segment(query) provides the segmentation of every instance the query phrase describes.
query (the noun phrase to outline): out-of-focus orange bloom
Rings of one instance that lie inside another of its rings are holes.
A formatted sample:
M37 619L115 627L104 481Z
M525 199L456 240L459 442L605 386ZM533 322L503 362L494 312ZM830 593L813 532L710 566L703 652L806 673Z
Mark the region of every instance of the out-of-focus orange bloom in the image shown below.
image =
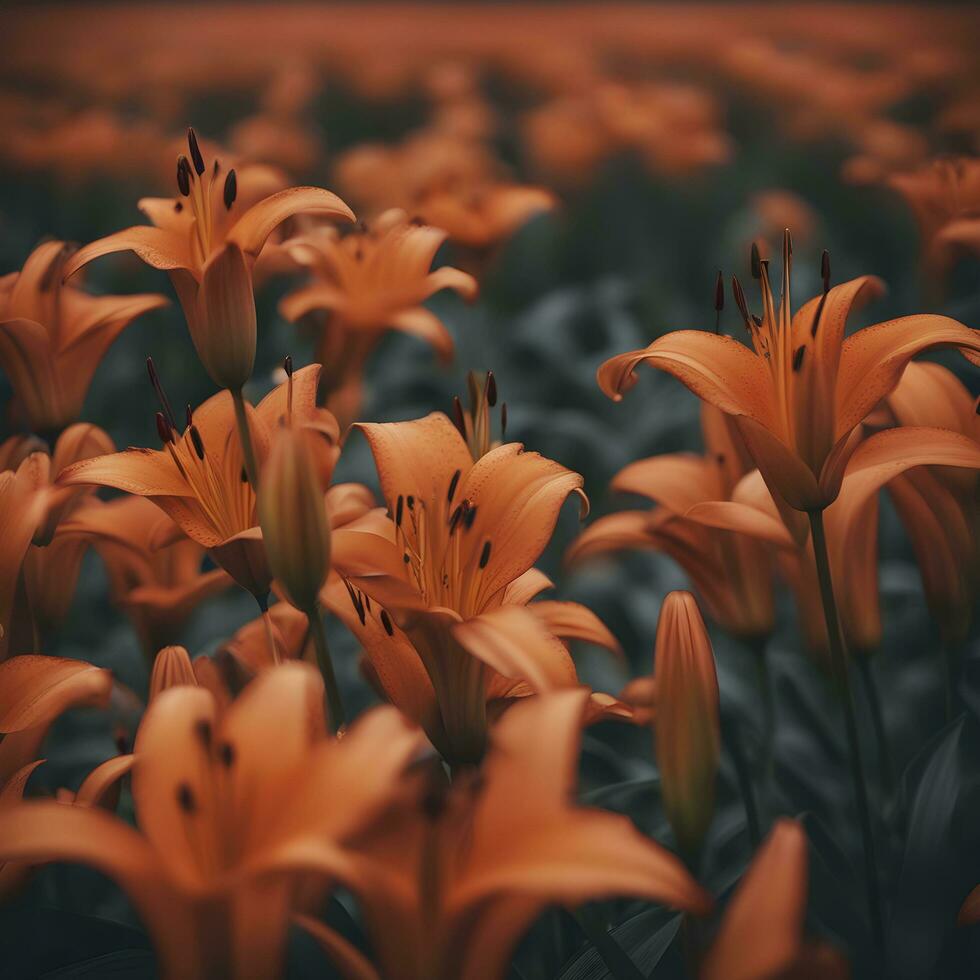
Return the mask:
M970 892L959 911L957 919L957 925L968 925L980 922L980 884Z
M938 159L908 173L893 174L887 184L902 196L914 214L919 230L922 253L927 272L941 277L947 271L953 245L980 252L980 220L976 216L980 208L980 159L969 158Z
M654 728L655 752L664 807L682 852L689 856L697 855L714 815L715 786L720 756L719 692L712 646L695 599L689 592L675 591L664 597L658 624L652 684L632 685L623 693L624 700L637 702L646 709Z
M546 906L617 895L637 896L703 915L712 902L675 857L641 834L622 816L572 805L581 725L587 697L583 690L549 693L512 709L493 729L491 747L479 776L446 788L436 773L420 808L408 810L365 845L357 857L357 895L365 914L379 963L377 969L327 926L305 917L301 923L318 937L346 976L398 980L478 980L502 977L517 940Z
M258 113L237 123L228 134L231 148L244 159L259 160L282 167L290 173L304 174L312 171L321 155L323 147L308 123L298 120L280 117L269 113Z
M178 436L174 420L157 415L164 450L132 449L68 466L58 479L61 486L92 485L109 486L151 499L174 520L185 534L209 550L215 560L244 588L264 602L271 582L255 511L256 496L244 473L244 458L237 434L232 394L222 391L205 402L190 417L182 435ZM290 419L292 424L322 436L324 465L330 473L337 453L338 427L330 413L315 406L319 365L312 365L300 370L268 394L249 415L249 425L259 460L263 460L282 420Z
M168 304L163 296L148 294L125 296L92 296L78 288L62 284L63 272L72 249L61 241L48 241L38 246L27 259L22 270L0 278L0 365L9 377L15 394L13 412L34 431L52 437L78 418L93 375L111 342L138 316Z
M725 911L720 929L703 961L699 974L700 980L770 980L774 978L811 977L823 980L845 980L850 975L846 963L840 955L824 944L805 942L803 932L807 901L808 875L807 840L802 826L794 820L784 818L777 821L768 837L756 853Z
M445 362L452 357L453 340L439 318L421 304L440 290L451 288L467 299L474 298L478 285L471 275L446 265L430 272L435 254L447 236L442 230L408 221L404 212L392 208L372 223L343 236L328 227L291 240L283 246L294 260L312 271L313 281L288 295L280 305L284 316L292 321L325 313L325 322L316 322L318 333L316 359L323 365L322 388L328 403L345 423L355 419L360 407L364 362L387 330L398 330L429 342Z
M824 513L830 563L842 624L850 652L858 655L871 653L880 645L881 625L878 595L877 528L877 491L910 469L923 466L952 467L970 471L980 468L980 443L957 432L942 429L910 426L878 432L861 443L848 460L837 499ZM808 646L824 660L827 650L827 636L821 608L811 541L800 538L784 524L779 507L757 472L744 477L729 501L700 503L688 511L688 518L711 526L754 536L781 546L780 565L795 592Z
M393 709L381 708L364 718L340 741L323 739L322 684L314 668L293 663L272 670L251 684L219 720L213 695L200 688L180 686L163 691L151 704L137 734L132 786L139 830L104 811L52 802L27 802L0 813L0 858L37 863L59 861L87 864L114 878L129 895L153 935L164 977L279 977L296 875L318 872L354 885L344 843L371 826L398 787L398 777L420 743ZM208 922L221 922L222 928L201 928Z
M145 655L150 661L160 648L176 641L185 622L200 603L228 587L232 581L223 569L202 570L205 548L197 542L178 533L178 527L164 513L143 497L128 496L105 503L93 500L62 523L60 532L89 541L102 559L107 570L112 601L128 615L141 641Z
M771 490L783 504L800 511L818 511L835 500L847 460L860 439L859 423L898 383L908 362L920 352L953 346L968 352L980 352L980 333L946 317L922 314L881 323L844 338L846 317L857 304L882 289L878 280L866 276L830 289L828 260L824 260L824 291L791 316L790 271L792 251L788 231L784 243L782 298L778 311L769 279L768 262L753 262L763 290L763 317L750 315L739 286L735 294L754 348L750 349L732 338L702 331L685 330L668 333L645 348L611 358L600 367L597 380L604 391L617 401L636 382L635 367L644 361L673 375L701 398L733 416L751 455Z
M271 233L286 219L301 213L353 220L354 214L335 194L319 188L301 187L285 189L253 203L247 201L246 173L241 174L243 198L239 200L239 176L233 168L224 175L217 160L209 174L192 130L189 135L190 160L180 156L176 175L181 196L177 199L143 199L139 205L154 225L135 226L89 244L74 254L65 265L66 278L97 257L120 251L132 251L150 266L168 271L180 301L199 357L216 385L238 391L251 375L255 355L256 323L252 277L252 266Z
M81 661L36 655L14 656L0 664L0 808L2 814L20 802L28 779L39 763L37 756L50 725L64 711L77 706L105 707L108 702L112 685L111 673ZM29 872L29 865L0 861L0 897L7 897L23 883Z
M772 632L774 615L771 559L762 545L745 535L724 533L684 518L688 510L698 503L711 500L728 500L742 477L754 467L731 418L706 402L701 413L705 452L703 456L686 453L664 455L634 462L619 472L610 483L614 490L646 496L659 505L650 510L626 511L599 518L571 544L565 559L576 563L598 555L630 548L648 548L663 551L674 559L690 576L711 618L731 634L752 643L764 640Z
M973 470L957 468L914 468L891 480L887 486L914 548L929 608L946 644L954 650L966 639L980 582L980 517L977 506L978 476ZM980 417L976 412L977 401L951 371L935 363L910 363L900 383L889 396L886 405L898 424L906 426L936 426L958 432L980 444Z
M578 684L574 665L559 635L581 637L616 649L615 640L590 611L574 603L527 603L551 583L532 567L549 540L562 505L570 494L582 494L582 477L514 442L496 447L475 462L463 437L445 415L435 413L413 422L360 425L371 446L391 518L379 511L333 534L334 566L348 580L361 638L375 677L388 697L422 723L436 748L454 764L478 763L486 746L488 700ZM339 610L336 588L327 601Z

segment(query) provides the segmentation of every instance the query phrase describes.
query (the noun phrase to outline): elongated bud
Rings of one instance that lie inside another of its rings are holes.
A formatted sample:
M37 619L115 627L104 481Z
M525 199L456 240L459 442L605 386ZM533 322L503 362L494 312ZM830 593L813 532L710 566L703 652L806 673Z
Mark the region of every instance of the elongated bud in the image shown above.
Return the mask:
M655 747L665 809L681 850L688 856L696 855L713 818L715 802L715 787L720 751L719 693L712 646L695 599L686 591L675 591L666 596L661 608L656 640L655 662L656 704L655 727Z
M268 563L273 576L278 580L293 605L307 613L316 609L319 592L326 580L330 566L331 538L324 503L324 493L307 436L302 431L285 428L277 432L269 457L263 467L258 498L258 509Z
M256 315L251 272L242 250L235 243L228 243L210 259L205 268L199 295L199 306L191 336L201 361L215 383L230 390L239 390L251 376L254 365L256 345Z
M197 686L197 681L188 651L183 646L169 646L161 649L154 659L149 691L150 702L166 689L177 686Z

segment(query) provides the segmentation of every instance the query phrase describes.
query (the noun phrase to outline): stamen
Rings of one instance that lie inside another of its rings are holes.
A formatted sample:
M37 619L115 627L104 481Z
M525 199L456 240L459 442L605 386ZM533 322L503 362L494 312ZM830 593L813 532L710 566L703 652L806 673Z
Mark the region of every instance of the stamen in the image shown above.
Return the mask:
M831 270L829 253L826 249L822 251L821 260L821 275L823 282L823 289L824 293L828 292L830 288Z
M491 552L491 541L487 540L484 544L479 561L479 569L485 569L489 561Z
M173 434L164 416L161 412L157 412L155 416L158 434L162 442L166 444L173 441Z
M760 280L762 273L762 264L759 247L757 243L753 242L751 248L751 254L750 265L752 278L756 280Z
M475 520L477 512L477 506L472 506L467 509L463 519L464 525L466 530L471 529Z
M389 636L393 636L394 632L390 617L386 610L382 610L380 616L381 622L386 632Z
M186 427L191 427L193 423L193 415L191 405L187 404L185 409L186 413Z
M229 768L235 763L236 754L234 746L228 742L223 742L219 748L218 753L219 760L225 768Z
M237 178L235 169L231 169L228 173L225 180L223 194L223 198L226 209L230 210L236 199L237 195Z
M802 345L795 350L792 363L792 368L794 372L798 372L801 368L806 350L806 345Z
M196 426L192 425L190 429L190 435L196 453L199 459L203 461L205 457L205 452L204 445L199 432Z
M148 357L146 361L148 373L153 387L171 429L176 429L175 417L156 370L152 357Z
M466 430L464 413L461 401L458 396L453 396L453 422L463 438L466 439Z
M190 166L187 159L184 155L179 155L177 163L177 182L178 188L182 196L189 197L190 193Z
M452 514L449 523L449 533L451 537L456 529L463 514L463 509L462 505L457 505Z
M408 495L406 498L406 505L411 512L414 508L415 503L415 499L413 495Z
M497 388L495 378L492 371L488 371L487 376L485 390L487 404L491 407L495 407L497 400Z
M178 805L185 813L192 814L196 811L196 803L194 795L190 786L186 783L182 783L177 786L176 796Z
M206 749L210 748L212 736L212 728L209 721L203 719L195 724L195 733Z
M196 172L198 176L202 176L206 170L194 128L189 126L187 134L188 145L192 161Z
M447 501L451 503L454 497L461 475L461 470L457 468L452 477L449 485Z
M396 527L400 527L402 522L403 514L404 497L399 494L396 505L395 521Z
M734 300L747 329L751 331L751 322L744 293L740 283L736 276L732 275L732 289Z
M507 423L507 404L503 403L501 407L500 419L501 423L501 440L503 441L506 435Z
M181 213L183 210L183 203L179 200L174 203L174 211L177 213Z
M243 466L240 472L240 482L243 484L247 484L249 481L247 471L244 466Z

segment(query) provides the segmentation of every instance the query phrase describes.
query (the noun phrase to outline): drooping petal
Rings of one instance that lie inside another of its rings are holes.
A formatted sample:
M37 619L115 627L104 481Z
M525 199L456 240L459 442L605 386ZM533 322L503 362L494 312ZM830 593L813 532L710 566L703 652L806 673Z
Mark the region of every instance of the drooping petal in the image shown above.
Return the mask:
M579 534L566 551L565 560L568 564L575 564L596 556L628 549L655 548L657 544L652 532L651 511L625 511L598 518Z
M147 226L134 226L98 240L80 248L66 261L63 278L68 279L84 266L95 259L105 255L123 251L132 251L143 261L155 268L163 270L182 269L193 270L196 264L192 254L190 240L187 235L166 229Z
M592 610L578 603L548 600L531 603L526 608L538 618L549 632L563 639L577 639L603 647L622 657L622 648L611 632Z
M163 452L147 449L133 449L80 461L65 468L58 476L58 483L65 486L84 485L98 485L111 487L142 496L192 497L193 493L171 457Z
M314 187L293 187L278 192L251 206L227 233L227 240L234 242L246 253L254 257L258 255L272 231L288 218L298 214L308 214L324 217L340 218L350 221L355 220L354 212L336 195L323 189Z
M37 655L24 655L11 658L0 665L0 733L13 733L50 722L71 706L96 706L103 707L107 704L112 685L112 676L109 671L78 660Z
M678 514L682 514L695 504L703 500L719 499L723 494L717 466L704 457L685 453L677 453L648 458L630 464L612 478L611 488L620 492L639 494L659 503Z
M132 770L136 757L132 753L114 757L101 764L86 776L75 795L74 803L78 805L91 806L100 806L119 781Z
M673 375L695 394L728 414L747 416L763 426L773 426L774 406L771 380L764 362L748 348L732 338L701 331L686 330L672 332L658 339L644 349L617 356L607 361L599 368L597 379L602 390L616 401L636 383L635 366L644 361Z
M390 317L388 321L389 325L402 332L423 340L430 344L444 363L450 363L454 350L454 342L452 336L439 318L426 308L420 306L399 311Z

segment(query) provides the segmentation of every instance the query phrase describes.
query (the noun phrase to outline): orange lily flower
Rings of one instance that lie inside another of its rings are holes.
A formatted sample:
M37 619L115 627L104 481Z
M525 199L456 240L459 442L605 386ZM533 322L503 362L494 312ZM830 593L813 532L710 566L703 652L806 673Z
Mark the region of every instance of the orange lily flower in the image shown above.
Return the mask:
M920 352L951 346L970 352L980 351L980 333L946 317L921 314L881 323L844 338L845 318L858 303L881 290L878 279L863 277L830 289L829 260L823 254L824 292L791 316L790 275L792 252L788 231L784 241L782 300L777 311L766 261L752 262L762 285L764 317L750 316L739 286L735 295L754 348L750 349L730 337L699 331L677 331L664 335L646 348L611 358L600 367L597 380L605 393L616 400L636 382L634 367L644 361L675 376L699 397L733 416L754 460L774 495L788 507L807 512L821 511L836 499L847 460L861 437L857 426L898 383L908 362Z
M455 764L477 763L485 752L488 702L523 681L535 691L577 684L574 666L560 636L580 636L616 650L615 640L590 611L574 603L527 603L551 583L531 566L546 546L564 502L571 493L582 495L582 477L514 442L496 447L475 462L461 434L444 414L436 413L412 422L359 425L371 446L390 516L378 511L333 534L334 567L351 583L351 598L360 628L354 625L385 694L419 720L440 752ZM336 589L324 599L339 611ZM422 679L419 662L427 675L435 698Z
M268 672L249 686L220 719L211 693L185 685L166 690L151 703L137 736L131 786L140 830L104 811L52 802L28 802L0 813L0 859L36 862L67 861L88 864L114 879L128 893L153 936L164 978L279 977L294 886L298 877L312 872L348 881L353 869L344 844L378 819L399 785L398 778L420 741L393 709L381 708L357 722L342 741L323 739L322 686L315 669L292 663Z
M345 976L376 980L382 976L391 980L473 980L503 977L517 940L546 906L557 903L574 906L589 899L625 894L703 914L712 902L676 857L642 835L622 816L572 804L586 691L551 692L512 709L493 729L491 747L479 776L448 788L432 785L418 808L407 808L378 835L368 839L358 856L355 890L366 918L380 966L376 968L325 925L305 917L300 922L322 942Z
M0 810L2 814L21 801L28 778L40 762L37 757L50 725L64 711L77 706L106 707L112 687L111 673L81 661L36 655L15 656L0 664ZM0 860L0 897L7 897L21 885L29 873L29 865Z
M360 392L365 361L386 331L395 329L427 341L446 362L453 354L453 339L438 317L421 304L442 289L453 289L469 301L477 294L477 282L471 275L446 265L430 272L436 252L447 237L440 229L408 221L404 212L393 208L371 223L343 236L328 227L290 240L283 247L296 262L311 269L315 280L286 296L279 307L284 316L293 322L313 314L327 314L326 322L318 327L316 358L324 367L322 385L328 406L336 407L344 421L353 421L360 407Z
M581 533L566 552L566 561L573 563L626 548L647 548L666 552L688 573L710 616L729 633L756 647L772 632L774 615L771 559L762 545L746 535L724 533L685 518L686 512L698 502L730 499L738 481L754 467L732 420L714 406L704 402L701 413L705 452L701 457L690 453L668 454L634 462L615 475L610 486L617 491L642 495L660 505L650 510L626 511L599 518Z
M197 542L180 534L177 525L145 497L127 496L105 503L93 500L60 525L60 533L65 536L72 535L90 543L101 557L107 571L112 601L128 615L141 642L145 656L151 661L158 650L176 640L185 622L200 603L227 588L232 581L224 569L201 570L205 549ZM163 541L173 542L156 546Z
M237 436L233 396L221 391L193 412L181 436L177 434L173 421L158 416L164 450L134 449L77 463L67 468L59 478L60 485L99 485L113 487L148 498L166 512L186 535L204 547L235 581L264 604L271 583L256 514L256 495L244 475L244 457ZM338 431L336 422L327 411L315 409L318 364L301 369L272 391L250 412L249 425L258 456L263 460L281 420L289 416L294 424L324 436L324 465L330 472L337 453Z
M169 303L164 296L149 294L126 296L92 296L81 289L63 284L63 276L72 248L61 241L48 241L38 246L27 259L22 270L0 278L0 365L7 374L14 390L14 412L35 432L53 436L78 418L95 371L111 343L135 318Z
M237 392L251 375L255 357L256 323L252 277L254 263L271 233L286 219L301 213L353 220L355 215L334 193L315 187L297 187L279 191L246 207L238 198L238 176L234 168L223 175L217 160L209 175L192 129L188 133L189 160L183 156L178 159L177 178L181 197L177 200L144 198L139 205L154 225L136 226L116 233L85 246L73 255L63 270L66 278L94 259L114 252L131 251L152 267L168 271L182 307L198 356L216 384Z
M878 647L881 634L877 581L877 491L910 469L922 466L952 467L970 471L980 469L980 443L959 433L937 428L911 426L881 431L864 440L852 454L845 470L838 499L824 513L829 557L839 599L841 621L851 652L866 655ZM812 542L804 539L803 544L785 524L777 503L757 472L746 476L733 493L733 500L697 504L688 511L687 517L713 527L746 534L782 547L780 564L796 593L808 646L825 658L828 640L819 602Z
M966 640L980 579L980 519L976 508L977 474L968 470L931 467L912 469L890 481L887 487L912 543L921 572L926 599L933 619L939 624L944 644L954 650ZM976 410L977 401L951 371L935 363L910 363L898 387L890 394L886 405L898 424L906 426L936 426L955 431L980 443L980 418Z
M957 925L968 925L980 922L980 885L979 885L971 891L964 902L958 914Z
M699 974L700 980L770 980L774 978L811 977L826 980L845 980L849 975L846 963L840 955L824 944L804 942L803 932L807 901L808 875L807 839L802 826L796 821L784 818L776 822L768 837L756 853L725 911L720 929L703 961Z

